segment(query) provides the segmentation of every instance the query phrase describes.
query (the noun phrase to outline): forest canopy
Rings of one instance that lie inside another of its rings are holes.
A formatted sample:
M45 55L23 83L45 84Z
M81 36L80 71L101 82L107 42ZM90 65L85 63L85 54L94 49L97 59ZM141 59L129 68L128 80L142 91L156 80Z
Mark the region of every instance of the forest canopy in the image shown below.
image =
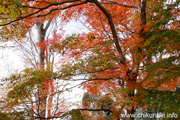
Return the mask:
M58 119L90 120L113 120L126 119L130 120L139 119L138 116L127 116L140 114L156 114L161 113L165 115L162 119L180 119L180 29L180 0L4 0L0 2L0 38L1 42L10 41L14 40L18 43L24 42L30 44L32 52L26 54L31 67L25 69L19 73L14 74L2 80L8 85L7 95L0 98L2 102L0 117L2 120L43 119ZM74 34L67 36L63 34L63 29L68 22L81 20L83 18L82 24L87 27L89 31L78 34ZM76 87L79 87L85 91L80 104L76 104L76 102L65 102L63 94L71 90ZM54 68L54 54L61 56L58 60L59 65L59 69ZM32 39L34 29L38 30L35 40ZM80 83L69 86L70 82L78 82ZM141 120L150 118L146 116L141 116ZM62 23L57 30L58 22ZM56 26L56 28L51 28L51 26ZM77 106L73 110L72 106ZM156 115L153 119L157 119ZM126 115L124 118L122 114Z

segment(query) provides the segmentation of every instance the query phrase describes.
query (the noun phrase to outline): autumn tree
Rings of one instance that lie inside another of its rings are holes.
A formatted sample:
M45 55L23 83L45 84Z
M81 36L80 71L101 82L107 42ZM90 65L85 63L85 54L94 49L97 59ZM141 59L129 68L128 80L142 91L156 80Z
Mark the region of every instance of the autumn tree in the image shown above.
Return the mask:
M67 0L63 1L59 0L53 1L44 0L40 1L20 1L22 2L13 1L15 2L3 1L1 4L2 8L1 13L2 22L1 26L5 26L7 32L7 25L12 25L20 21L29 23L29 26L33 21L38 19L45 20L51 16L55 17L59 15L64 17L67 22L73 19L77 19L82 16L86 17L86 22L91 31L87 34L73 35L66 38L61 42L52 46L57 52L62 53L67 56L68 60L62 67L52 78L62 78L71 81L84 80L82 83L83 87L90 93L94 95L106 93L114 99L113 108L118 108L117 110L111 109L114 119L119 119L121 113L134 114L136 110L140 107L144 109L150 109L154 105L158 106L160 111L166 112L169 110L162 105L167 102L169 107L173 108L169 111L175 111L179 114L179 108L175 107L179 102L179 94L174 91L179 82L179 22L179 0L172 1L166 0L120 0L110 1L104 0L100 1L94 0L86 0L82 1L76 0ZM99 111L104 111L104 109L84 109L86 108L78 110ZM171 99L162 100L169 95L174 99ZM82 74L81 78L74 77ZM133 116L127 119L134 120Z
M56 81L52 79L53 75L51 73L53 72L54 58L54 48L51 48L51 43L56 44L56 39L60 39L62 35L57 35L56 31L54 28L50 30L52 32L47 34L47 31L51 24L56 24L56 20L51 18L50 20L44 22L39 20L34 23L30 23L35 27L26 31L28 36L22 36L22 40L19 40L17 36L14 37L18 39L14 40L12 36L7 35L8 39L15 41L19 46L23 52L25 57L26 62L29 63L32 68L28 68L22 71L22 73L12 75L11 77L6 79L5 81L10 81L9 85L7 82L8 88L16 88L12 90L8 89L10 90L6 98L3 99L4 103L5 103L1 109L4 113L1 114L2 119L13 119L16 115L15 119L30 119L37 118L41 119L48 118L52 118L63 113L62 111L66 111L65 105L61 105L61 103L65 104L64 100L59 97L64 90L67 83L62 83L64 84L58 83L56 85ZM37 80L34 85L31 86L31 89L28 93L26 90L28 79L32 79ZM14 102L14 96L23 96L25 92L26 96L22 97L24 101L23 102L21 98L17 98ZM48 74L43 74L45 70L52 75L48 77L44 77ZM10 112L13 108L18 108L18 110L14 112ZM24 92L15 92L18 89L25 90ZM32 78L33 74L38 78ZM50 34L54 37L49 38ZM23 83L19 82L24 79ZM34 29L37 33L33 32ZM18 99L21 102L17 102ZM5 107L6 105L11 107ZM17 84L14 83L16 80ZM5 27L1 29L6 29ZM61 106L63 108L58 108ZM41 72L41 74L38 73Z

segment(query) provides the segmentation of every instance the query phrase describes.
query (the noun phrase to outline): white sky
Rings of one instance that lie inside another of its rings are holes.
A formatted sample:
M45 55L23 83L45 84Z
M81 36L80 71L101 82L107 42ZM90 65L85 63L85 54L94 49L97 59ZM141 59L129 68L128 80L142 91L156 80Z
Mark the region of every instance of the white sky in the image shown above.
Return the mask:
M13 44L13 42L7 42L0 45L2 46L6 44L6 47L2 48L4 47L0 47L0 67L1 65L0 74L0 78L7 77L11 74L14 73L18 72L24 68L24 66L23 59L21 57L22 53L15 47L7 47L10 46L15 46L17 45Z

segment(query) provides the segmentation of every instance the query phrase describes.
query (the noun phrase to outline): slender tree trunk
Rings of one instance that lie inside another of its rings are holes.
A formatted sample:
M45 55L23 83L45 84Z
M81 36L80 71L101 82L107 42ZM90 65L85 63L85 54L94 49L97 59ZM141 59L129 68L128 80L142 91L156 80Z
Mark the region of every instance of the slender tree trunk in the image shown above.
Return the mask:
M37 28L37 40L39 44L38 59L39 59L38 64L38 69L43 69L41 70L45 69L45 54L46 46L44 42L46 32L50 24L50 19L45 27L44 28L44 24L43 22L39 22L36 24ZM39 102L38 103L38 113L40 118L46 118L47 107L46 103L47 105L47 99L49 91L48 90L49 82L44 81L44 82L41 83L41 85L39 85L38 92L38 98L37 98ZM48 112L50 112L49 110Z
M44 69L44 59L45 61L44 53L45 51L42 45L43 41L44 43L45 34L45 30L43 28L43 23L41 22L39 22L36 24L37 28L37 40L39 44L38 59L39 60L38 64L38 68L40 69ZM43 82L38 89L38 102L39 100L38 108L38 112L40 117L44 118L46 114L46 104L47 92L45 92L46 88L46 86Z
M48 103L47 107L48 111L48 117L49 117L53 116L51 114L52 103L53 99L53 95L50 94L49 98L48 99ZM51 91L52 94L54 91L54 89L53 84L51 79L49 82L49 83Z

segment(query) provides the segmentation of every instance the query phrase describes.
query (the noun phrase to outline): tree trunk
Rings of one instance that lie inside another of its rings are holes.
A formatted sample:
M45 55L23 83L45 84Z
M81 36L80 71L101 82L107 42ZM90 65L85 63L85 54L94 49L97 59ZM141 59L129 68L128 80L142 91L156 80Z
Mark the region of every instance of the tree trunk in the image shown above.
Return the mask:
M44 42L45 34L45 30L43 28L43 23L41 22L39 22L36 24L37 28L37 40L39 45L38 48L39 46L38 57L38 69L44 69L44 61L45 59L44 54L45 50L43 48L42 43ZM38 111L39 117L45 118L46 116L45 117L46 113L46 104L47 92L45 92L46 88L46 86L43 82L38 89L38 103L39 101L38 107Z
M37 28L37 40L39 45L38 48L39 46L38 57L38 69L43 69L41 70L45 69L45 54L46 46L44 42L46 32L50 24L50 19L45 27L44 28L44 24L43 22L39 22L36 24ZM46 115L47 113L45 112L49 112L51 111L47 111L47 106L46 104L48 103L47 101L47 97L49 92L48 90L49 82L43 81L45 82L43 82L39 85L38 92L38 113L40 118L44 118L48 117ZM50 101L49 104L50 103L51 103ZM49 106L51 106L50 104Z

